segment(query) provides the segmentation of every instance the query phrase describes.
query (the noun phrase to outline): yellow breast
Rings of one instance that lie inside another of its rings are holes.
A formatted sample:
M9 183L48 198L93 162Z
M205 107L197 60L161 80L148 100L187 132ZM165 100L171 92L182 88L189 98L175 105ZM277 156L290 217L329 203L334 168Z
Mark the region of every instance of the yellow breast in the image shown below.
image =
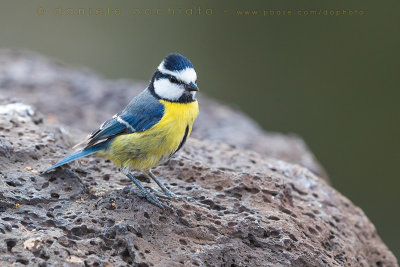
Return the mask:
M160 100L164 107L164 115L159 122L147 130L143 132L128 134L119 136L114 139L106 153L106 157L113 161L117 165L123 167L127 166L139 170L146 170L156 166L170 157L177 150L184 138L188 137L192 130L193 123L199 112L197 101L189 103L176 103Z

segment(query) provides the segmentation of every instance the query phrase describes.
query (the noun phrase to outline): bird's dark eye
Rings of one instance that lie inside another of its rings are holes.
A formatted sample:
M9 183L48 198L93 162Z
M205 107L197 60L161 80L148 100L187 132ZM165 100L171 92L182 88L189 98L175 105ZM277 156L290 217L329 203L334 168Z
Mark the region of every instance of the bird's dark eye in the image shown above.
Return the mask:
M171 76L170 75L169 80L170 82L175 83L179 83L179 82L175 77Z

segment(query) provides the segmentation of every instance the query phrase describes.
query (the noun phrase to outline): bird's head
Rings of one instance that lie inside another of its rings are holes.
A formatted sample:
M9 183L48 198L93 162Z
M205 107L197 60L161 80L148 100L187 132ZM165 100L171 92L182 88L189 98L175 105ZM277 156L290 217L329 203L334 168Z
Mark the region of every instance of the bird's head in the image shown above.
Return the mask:
M185 103L195 101L195 94L199 89L196 84L197 80L197 75L191 62L185 57L177 53L170 54L161 62L153 76L149 87L153 94L159 98L167 101Z

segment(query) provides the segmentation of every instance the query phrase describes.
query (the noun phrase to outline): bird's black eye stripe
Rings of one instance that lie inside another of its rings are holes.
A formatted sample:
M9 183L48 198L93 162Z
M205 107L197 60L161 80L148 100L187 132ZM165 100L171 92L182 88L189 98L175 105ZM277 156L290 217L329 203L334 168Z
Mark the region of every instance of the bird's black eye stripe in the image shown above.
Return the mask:
M176 84L182 84L182 82L178 80L173 76L169 76L169 81Z

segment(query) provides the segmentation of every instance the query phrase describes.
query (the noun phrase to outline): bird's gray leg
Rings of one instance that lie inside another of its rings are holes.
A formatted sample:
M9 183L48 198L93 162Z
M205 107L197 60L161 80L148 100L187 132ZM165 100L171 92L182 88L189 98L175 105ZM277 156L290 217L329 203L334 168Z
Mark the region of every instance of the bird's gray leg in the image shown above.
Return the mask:
M153 196L147 192L147 191L140 183L131 173L127 172L126 173L124 172L129 179L137 186L140 191L149 202L161 208L166 208L166 206L162 203L161 203L159 199L154 196Z
M158 178L158 177L153 174L151 170L148 170L147 173L158 185L168 197L173 198L180 198L177 195L172 192L162 184L162 183Z

